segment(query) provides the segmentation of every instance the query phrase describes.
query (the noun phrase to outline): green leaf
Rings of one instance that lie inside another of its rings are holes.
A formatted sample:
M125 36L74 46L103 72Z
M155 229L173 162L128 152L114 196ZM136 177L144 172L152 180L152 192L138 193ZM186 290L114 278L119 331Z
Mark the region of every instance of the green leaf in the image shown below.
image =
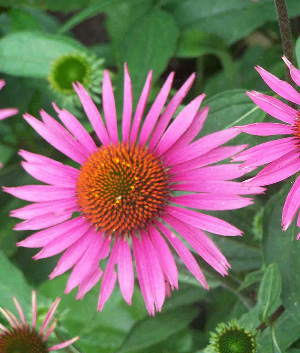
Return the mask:
M271 335L273 346L273 353L282 353L282 351L279 346L277 340L276 336L275 329L274 325L271 325L270 329L271 331Z
M281 273L282 285L281 299L285 307L295 318L300 323L300 309L299 305L300 297L300 275L299 271L300 263L300 242L295 239L300 230L294 221L285 233L282 230L281 222L282 214L282 210L287 194L291 187L289 182L281 191L270 199L265 208L264 221L264 228L263 249L265 261L267 264L276 263Z
M31 302L31 288L27 283L21 271L14 266L7 258L0 249L0 269L1 267L0 276L0 306L7 308L15 313L15 307L12 299L15 295L23 308L30 308Z
M261 280L263 276L264 272L263 270L256 270L258 271L254 271L247 274L245 278L243 283L240 285L239 290L240 291L241 291L256 283L259 283Z
M275 324L275 328L276 340L279 347L284 351L288 348L295 342L300 338L299 324L289 313L285 311L278 319ZM263 331L259 336L258 341L258 348L257 353L274 353L272 345L272 342L270 329L269 327Z
M266 114L256 105L249 99L244 90L230 90L216 95L204 102L209 105L210 109L209 117L205 123L201 133L203 136L219 130L227 129L236 125L242 125L260 122L264 119ZM257 138L247 134L241 134L235 138L235 144L243 144L247 143L249 144L255 142Z
M118 11L118 7L121 6L131 4L137 5L143 2L145 7L150 0L126 0L126 2L123 0L103 0L99 2L95 0L90 5L80 12L64 23L59 32L60 33L64 33L66 32L75 26L86 20L91 17L96 15L102 12L106 12L112 9ZM125 17L121 22L126 19Z
M216 34L222 37L227 44L231 44L246 36L255 29L261 26L268 21L277 21L277 14L273 0L263 0L256 2L252 1L220 0L209 1L197 0L171 0L164 6L175 16L176 22L182 30L198 28L198 30ZM300 13L299 0L287 0L290 18L296 16Z
M133 23L123 37L119 44L119 57L117 57L119 68L123 68L124 62L127 62L131 76L133 85L133 96L137 98L136 92L140 93L145 81L147 75L150 70L153 70L153 80L155 81L165 69L169 61L174 54L179 33L174 20L172 16L166 12L155 8L150 11Z
M271 313L270 311L273 306L280 297L281 289L281 278L279 270L277 264L270 264L266 271L264 275L259 289L258 296L258 304L260 317L262 322L267 322L268 317Z
M58 56L67 54L73 52L85 50L80 43L74 40L55 35L45 34L38 32L29 32L25 31L10 34L4 37L0 41L0 71L10 75L37 78L46 78L49 72L52 63Z
M149 317L135 325L129 333L118 353L132 352L149 347L165 339L186 327L198 314L197 308L193 307L181 307L181 308L157 315L155 318Z
M31 30L40 31L41 27L39 22L35 17L34 15L27 11L22 9L11 9L7 12L11 20L14 32L22 30Z

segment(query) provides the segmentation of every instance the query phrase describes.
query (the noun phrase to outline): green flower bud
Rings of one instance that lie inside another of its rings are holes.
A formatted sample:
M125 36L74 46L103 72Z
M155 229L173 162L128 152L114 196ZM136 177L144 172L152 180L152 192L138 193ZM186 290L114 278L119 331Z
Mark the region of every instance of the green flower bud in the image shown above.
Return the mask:
M211 333L210 338L210 345L206 348L205 353L255 353L257 348L256 337L257 333L255 330L251 331L239 326L237 320L233 320L227 324L223 323L219 324L216 329L216 333Z
M82 53L76 52L78 53L71 53L67 55L60 56L53 62L48 78L52 92L53 92L57 101L65 107L72 106L79 106L80 102L73 88L72 83L80 82L88 92L94 101L100 103L99 96L101 92L101 83L103 79L103 65L104 59L99 59L94 56L84 52Z

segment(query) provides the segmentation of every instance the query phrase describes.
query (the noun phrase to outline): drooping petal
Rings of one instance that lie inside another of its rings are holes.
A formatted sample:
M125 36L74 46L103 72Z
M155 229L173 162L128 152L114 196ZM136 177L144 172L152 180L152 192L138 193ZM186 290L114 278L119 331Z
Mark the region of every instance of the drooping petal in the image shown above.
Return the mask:
M206 281L205 277L199 266L197 262L190 251L176 235L172 233L170 229L168 228L162 223L156 221L155 223L156 225L162 232L168 240L180 257L188 269L203 286L206 289L208 289L208 285Z
M134 289L134 279L133 266L130 248L126 240L120 239L119 249L118 266L118 279L120 287L121 292L126 302L131 306L131 302Z
M284 205L282 215L282 222L283 230L286 230L292 222L292 221L300 207L300 177L298 177L289 192Z
M242 235L241 231L227 222L213 216L205 214L200 213L192 210L180 208L172 206L167 206L165 209L166 213L176 218L181 220L186 223L203 230L217 234L227 236L235 236Z

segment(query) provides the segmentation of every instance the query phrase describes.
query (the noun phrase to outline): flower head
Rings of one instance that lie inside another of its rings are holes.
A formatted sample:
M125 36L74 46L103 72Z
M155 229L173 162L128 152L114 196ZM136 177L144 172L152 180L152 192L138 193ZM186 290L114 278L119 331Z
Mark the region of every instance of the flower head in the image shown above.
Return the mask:
M254 103L267 113L280 121L282 123L256 123L244 126L238 126L236 128L249 134L260 136L284 135L285 137L266 142L242 152L232 159L235 161L244 161L241 167L246 169L261 166L267 164L256 176L246 181L244 185L251 186L262 186L273 184L283 180L300 171L299 147L300 139L300 111L293 108L273 97L253 91L247 93ZM300 104L300 94L288 83L279 79L259 66L255 68L269 87L280 96L296 104ZM283 209L282 218L282 224L284 231L288 228L296 214L300 206L300 177L297 178L288 195ZM292 78L296 84L300 85L300 71L291 64L286 57L282 57L288 67ZM297 238L299 239L300 233Z
M4 109L0 109L0 120L2 120L9 117L14 115L18 113L18 109L12 108L6 108ZM5 83L5 81L4 80L0 80L0 90L4 87ZM0 167L2 167L2 165L0 162Z
M64 127L42 110L42 122L29 115L25 115L25 119L43 138L68 157L80 165L79 169L58 162L43 156L24 151L19 152L25 160L22 164L27 172L48 185L32 185L4 189L9 193L34 203L12 212L12 216L25 220L16 226L16 230L41 230L18 244L25 247L43 248L34 259L50 257L65 251L51 275L51 279L73 268L66 287L66 294L79 285L77 299L81 299L102 277L98 308L100 311L112 292L118 277L121 292L126 302L130 304L134 287L133 252L137 275L143 296L149 313L154 315L155 309L160 311L166 296L173 289L178 287L178 271L169 244L173 247L189 270L204 287L208 288L204 275L188 247L181 241L181 237L219 273L226 276L229 265L226 259L204 231L226 236L242 235L240 230L224 221L196 210L224 210L242 208L252 203L251 199L239 196L261 192L263 188L255 188L249 191L239 183L231 180L244 174L236 164L210 165L240 152L246 146L234 146L218 147L237 135L239 131L230 129L214 133L192 142L201 129L208 113L208 106L198 111L204 95L197 97L180 112L171 123L172 117L192 85L194 74L189 78L170 101L162 112L171 88L174 74L170 74L146 116L143 125L141 123L150 89L152 72L148 76L132 121L132 93L130 76L125 65L124 100L122 127L122 140L118 137L117 118L113 90L108 72L104 71L103 90L103 106L105 123L84 87L78 83L74 86L89 120L101 144L97 145L76 118L67 111L54 106ZM105 270L99 267L99 261L109 256Z
M57 320L54 321L51 326L49 326L61 299L57 298L49 310L39 331L36 329L37 313L36 295L34 291L32 293L32 322L31 327L26 321L24 313L19 303L15 297L13 299L20 318L19 319L7 309L0 308L0 311L8 321L11 327L8 328L1 324L0 325L0 353L14 353L18 352L27 353L46 353L52 351L61 349L69 346L79 339L79 336L72 339L55 345L50 348L47 341L57 325Z
M256 337L257 333L255 330L251 331L247 330L239 325L236 320L233 320L227 324L223 323L218 324L216 329L216 333L211 333L210 340L210 345L206 348L205 352L208 353L255 353L257 348Z
M99 95L101 92L101 83L103 79L103 59L99 59L94 55L88 54L84 52L76 52L65 55L59 56L52 64L48 78L52 90L55 96L61 104L69 106L74 105L81 105L78 97L74 91L72 84L74 82L80 82L85 88L96 103L100 103Z

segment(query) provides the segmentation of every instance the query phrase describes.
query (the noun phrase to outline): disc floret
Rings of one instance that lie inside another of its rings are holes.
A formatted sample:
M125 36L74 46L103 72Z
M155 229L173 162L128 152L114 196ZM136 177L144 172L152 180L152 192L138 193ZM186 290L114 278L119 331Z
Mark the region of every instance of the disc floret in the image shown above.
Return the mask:
M169 196L168 175L160 159L143 147L125 144L116 144L118 145L103 146L90 156L88 160L83 165L77 183L78 202L85 218L91 222L95 227L109 234L118 235L128 235L142 228L146 228L149 222L157 218L161 214Z
M210 338L210 345L206 348L205 353L255 353L257 348L256 337L257 333L255 330L251 331L247 330L239 325L238 320L233 320L227 324L223 323L219 324L216 329L216 333L211 333Z

